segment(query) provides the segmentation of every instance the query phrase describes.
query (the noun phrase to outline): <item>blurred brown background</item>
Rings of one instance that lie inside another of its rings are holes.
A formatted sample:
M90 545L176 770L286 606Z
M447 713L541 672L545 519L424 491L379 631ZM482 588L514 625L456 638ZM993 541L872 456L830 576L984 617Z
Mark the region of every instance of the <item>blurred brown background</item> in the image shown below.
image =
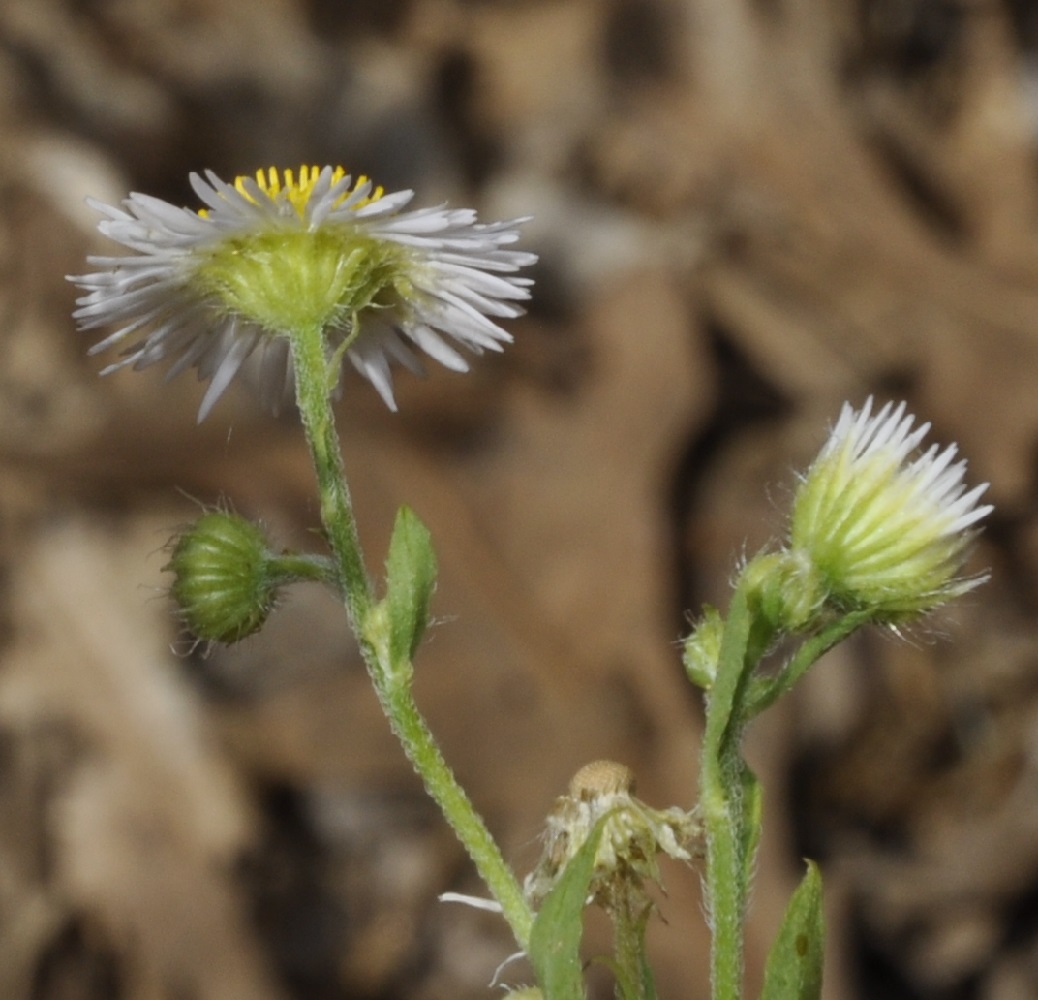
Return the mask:
M429 203L476 205L485 220L532 213L523 245L540 253L535 299L507 354L479 360L472 375L400 376L396 417L352 375L341 403L342 433L372 570L378 570L395 507L407 501L432 528L442 567L433 628L418 660L419 698L456 769L520 871L534 863L541 820L578 766L603 755L632 765L650 804L691 804L700 704L681 674L678 645L690 608L723 600L734 561L778 533L790 485L845 400L906 398L941 441L957 440L998 507L972 568L992 567L993 582L902 641L872 632L838 650L752 732L750 751L766 786L766 837L749 941L753 981L804 855L824 862L831 934L829 1000L1018 1000L1038 996L1038 558L1035 448L1038 432L1038 11L1020 0L0 0L0 995L11 1000L420 1000L478 998L511 945L499 919L435 900L441 890L480 892L469 866L390 740L333 599L314 587L295 591L262 634L231 650L195 650L177 633L163 590L164 545L174 528L221 498L264 522L279 545L319 546L310 470L292 415L273 421L238 387L196 428L200 387L188 376L162 388L159 371L100 379L68 317L85 253L108 251L83 196L116 202L132 189L191 205L186 173L209 166L227 177L268 164L341 163ZM705 943L695 871L672 864L651 939L663 997L706 997Z

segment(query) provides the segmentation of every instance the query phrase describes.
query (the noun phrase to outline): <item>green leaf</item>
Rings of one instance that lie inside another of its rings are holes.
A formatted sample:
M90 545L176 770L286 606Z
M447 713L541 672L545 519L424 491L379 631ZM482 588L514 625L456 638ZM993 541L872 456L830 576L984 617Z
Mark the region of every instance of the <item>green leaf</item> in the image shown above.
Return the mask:
M582 1000L585 996L582 965L579 951L583 928L582 918L594 869L595 859L605 823L611 814L605 814L596 824L585 842L566 866L561 877L546 897L535 918L530 937L529 956L544 995L549 1000Z
M409 507L403 506L398 512L391 539L386 563L387 577L386 605L389 631L388 642L391 661L397 666L411 660L424 632L428 618L428 605L435 586L437 565L428 530Z
M822 879L817 866L809 861L807 873L790 901L778 936L770 952L766 968L761 1000L819 1000L821 995L824 953L824 918L822 910Z
M738 587L733 595L725 622L721 643L716 677L709 695L706 731L704 737L703 753L718 762L728 756L733 741L737 741L742 722L739 709L742 695L746 687L747 675L755 664L746 664L752 617L744 590Z
M739 845L744 867L744 884L747 888L751 885L756 868L756 855L763 827L763 792L760 782L744 761L740 760L740 783L742 791L737 807L733 802L733 814L741 818L741 836Z

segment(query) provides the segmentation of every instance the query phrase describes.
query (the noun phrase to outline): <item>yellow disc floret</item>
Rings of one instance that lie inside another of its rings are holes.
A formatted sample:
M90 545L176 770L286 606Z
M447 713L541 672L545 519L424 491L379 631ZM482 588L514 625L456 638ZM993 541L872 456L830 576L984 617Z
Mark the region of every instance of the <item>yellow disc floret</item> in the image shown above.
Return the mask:
M255 181L261 190L273 200L283 198L289 202L302 217L321 174L321 167L301 165L297 173L290 168L280 170L274 166L257 170L254 176ZM245 181L253 179L240 174L233 180L234 188L245 198L255 204L255 200ZM353 207L358 208L378 200L384 195L384 189L380 186L373 188L367 196L356 201ZM336 204L343 202L361 187L369 183L369 177L360 174L354 184L336 200ZM339 165L331 174L331 186L337 184L347 176L347 171ZM198 214L208 218L209 210L202 208Z
M294 177L292 169L280 171L272 166L265 171L259 169L255 176L260 188L273 199L283 192L289 201L301 216L321 173L321 167L304 165L299 168L298 182ZM376 187L368 196L357 203L356 208L377 200L384 194L382 187ZM344 201L353 192L370 180L362 174L357 179L350 191L342 195L338 202ZM335 185L347 175L345 169L339 165L332 173L331 184ZM237 177L234 183L237 190L248 198L248 193L243 184L244 177Z

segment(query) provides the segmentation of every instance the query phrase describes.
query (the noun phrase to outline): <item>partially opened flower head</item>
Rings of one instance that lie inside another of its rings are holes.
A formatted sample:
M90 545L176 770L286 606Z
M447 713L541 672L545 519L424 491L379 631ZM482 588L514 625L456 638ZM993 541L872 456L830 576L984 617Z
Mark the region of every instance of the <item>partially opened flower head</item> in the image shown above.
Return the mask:
M789 548L809 560L833 602L846 609L874 610L878 617L893 621L929 610L977 586L986 576L959 577L978 524L994 508L978 503L988 484L968 489L964 482L966 461L955 461L957 446L919 448L931 425L917 425L904 406L887 404L874 415L871 397L859 412L845 404L835 428L796 491Z
M305 328L323 330L328 352L344 351L356 369L372 383L390 408L395 408L390 361L420 373L420 352L456 371L468 370L458 346L474 353L499 349L512 338L496 321L520 315L532 281L514 273L537 260L533 254L508 248L517 241L522 219L480 225L473 210L438 207L405 211L413 192L385 193L363 177L354 180L340 168L302 167L299 172L271 170L226 183L210 171L189 176L201 207L181 208L145 194L131 193L121 208L91 202L105 217L98 227L107 236L131 250L131 255L89 257L94 272L70 278L84 291L74 315L82 329L116 327L91 353L122 345L124 357L104 371L170 361L169 377L194 366L209 385L198 416L203 418L248 358L257 366L262 397L275 410L292 388L288 334Z

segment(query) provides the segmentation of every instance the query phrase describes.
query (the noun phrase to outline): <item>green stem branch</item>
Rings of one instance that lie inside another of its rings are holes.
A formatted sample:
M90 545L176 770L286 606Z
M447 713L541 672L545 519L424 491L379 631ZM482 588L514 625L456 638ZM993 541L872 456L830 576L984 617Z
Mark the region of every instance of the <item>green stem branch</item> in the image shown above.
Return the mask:
M742 995L744 966L744 926L749 880L747 849L752 850L747 837L747 808L737 778L725 779L720 775L721 767L707 766L703 769L700 805L706 838L706 869L705 878L711 927L711 974L714 1000L740 1000Z
M713 1000L741 1000L744 964L744 921L753 859L759 834L760 814L759 786L740 755L744 717L742 713L749 675L753 665L750 655L754 625L744 588L736 589L725 624L714 685L708 697L706 723L700 773L700 805L706 840L706 901L712 928L711 961Z
M337 588L339 574L336 564L325 556L297 553L283 553L271 558L268 567L271 574L279 583L312 582L327 584Z
M628 881L621 884L609 912L613 922L614 955L613 959L617 983L615 994L618 1000L655 1000L655 989L645 952L645 930L652 908L640 886Z
M315 468L318 483L321 521L338 566L339 581L354 631L357 636L373 602L373 590L363 563L359 539L330 400L329 369L322 330L305 330L292 334L291 343L298 407Z
M533 921L533 914L513 873L503 859L496 843L447 764L413 699L410 686L402 686L390 691L380 691L379 695L394 731L400 740L409 759L422 778L431 797L435 800L472 860L478 872L501 907L519 945L525 952L528 948Z

